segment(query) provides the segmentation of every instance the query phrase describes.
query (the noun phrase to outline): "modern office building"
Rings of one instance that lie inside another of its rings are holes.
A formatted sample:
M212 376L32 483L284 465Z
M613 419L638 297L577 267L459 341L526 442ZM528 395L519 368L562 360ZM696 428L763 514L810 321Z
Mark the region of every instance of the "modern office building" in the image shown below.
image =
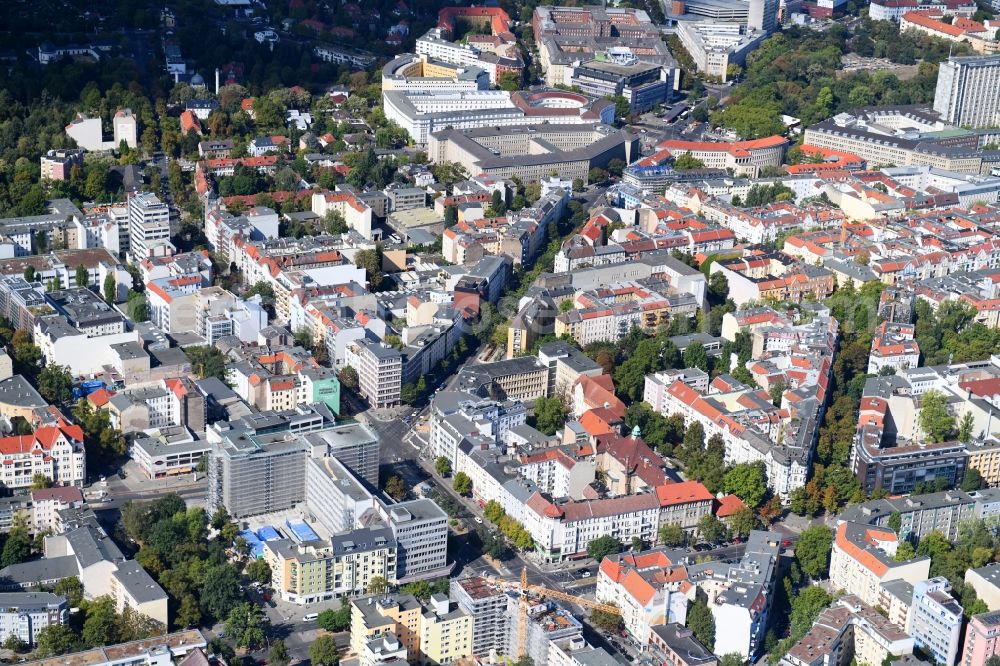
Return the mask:
M680 21L675 32L685 49L691 56L698 70L709 76L713 76L725 81L732 76L730 66L742 67L745 63L747 56L761 45L768 33L751 30L744 24L695 21Z
M128 198L128 210L130 234L130 253L135 264L149 256L162 256L170 254L170 227L169 210L166 204L162 202L152 192L139 192Z
M963 608L950 594L951 587L946 578L940 576L915 583L912 609L908 628L908 633L913 637L915 646L921 647L932 657L934 662L948 666L954 666L957 658L963 619Z
M779 0L750 0L747 24L750 29L766 34L770 34L774 32L777 26L778 11L780 3Z
M385 518L398 545L397 564L397 580L402 583L429 577L430 574L446 575L448 570L447 559L447 514L430 499L419 499L388 506L383 509Z
M401 352L396 348L375 340L361 339L347 346L346 365L354 368L358 376L358 390L372 407L379 408L398 405L401 399L402 371L403 360Z
M1000 88L1000 55L986 56L953 57L940 64L933 107L947 122L964 127L990 127L1000 124L1000 97L997 93Z
M569 85L577 87L585 94L600 98L624 97L629 103L631 113L641 113L670 100L675 83L676 71L655 63L647 62L636 56L627 47L610 48L596 58L582 62L572 68Z

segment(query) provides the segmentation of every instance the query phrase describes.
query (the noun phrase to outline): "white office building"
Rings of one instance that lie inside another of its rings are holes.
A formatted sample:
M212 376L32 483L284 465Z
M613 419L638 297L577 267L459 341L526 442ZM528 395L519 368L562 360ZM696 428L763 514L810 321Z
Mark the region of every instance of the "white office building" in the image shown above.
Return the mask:
M152 192L140 192L131 196L128 201L130 252L133 262L137 263L148 256L167 256L173 253L169 239L170 235L170 225L169 210L166 204L162 202Z
M954 125L966 127L992 127L1000 123L1000 55L988 56L954 57L940 64L933 108L940 114L944 120Z

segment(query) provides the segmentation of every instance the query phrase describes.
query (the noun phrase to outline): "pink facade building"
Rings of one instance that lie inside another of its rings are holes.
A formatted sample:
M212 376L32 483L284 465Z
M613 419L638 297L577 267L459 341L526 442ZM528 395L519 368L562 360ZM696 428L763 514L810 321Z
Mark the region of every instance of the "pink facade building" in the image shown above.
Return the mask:
M996 654L1000 654L1000 611L993 611L973 616L970 620L968 625L961 664L965 666L983 666L990 657Z

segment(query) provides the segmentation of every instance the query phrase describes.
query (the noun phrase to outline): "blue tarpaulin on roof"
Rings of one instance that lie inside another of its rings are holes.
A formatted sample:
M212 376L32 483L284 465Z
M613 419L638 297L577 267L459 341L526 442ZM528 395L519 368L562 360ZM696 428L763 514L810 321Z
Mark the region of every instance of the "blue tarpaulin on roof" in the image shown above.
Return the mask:
M257 533L258 537L263 541L268 541L277 540L283 538L280 532L275 528L269 525L265 525L258 530Z
M254 559L263 557L263 544L254 532L250 530L244 530L239 533L239 536L243 538L249 545L251 550L251 555Z
M293 533L293 538L300 542L318 540L319 536L314 531L305 521L297 520L298 521L286 520L286 526Z

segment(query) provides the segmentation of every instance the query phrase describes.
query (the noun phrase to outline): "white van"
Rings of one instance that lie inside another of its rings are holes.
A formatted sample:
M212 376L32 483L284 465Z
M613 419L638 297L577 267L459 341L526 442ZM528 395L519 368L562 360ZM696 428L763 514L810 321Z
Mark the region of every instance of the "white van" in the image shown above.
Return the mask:
M318 616L318 613L308 613L310 614L306 614L303 618L304 621L309 622L317 620Z

